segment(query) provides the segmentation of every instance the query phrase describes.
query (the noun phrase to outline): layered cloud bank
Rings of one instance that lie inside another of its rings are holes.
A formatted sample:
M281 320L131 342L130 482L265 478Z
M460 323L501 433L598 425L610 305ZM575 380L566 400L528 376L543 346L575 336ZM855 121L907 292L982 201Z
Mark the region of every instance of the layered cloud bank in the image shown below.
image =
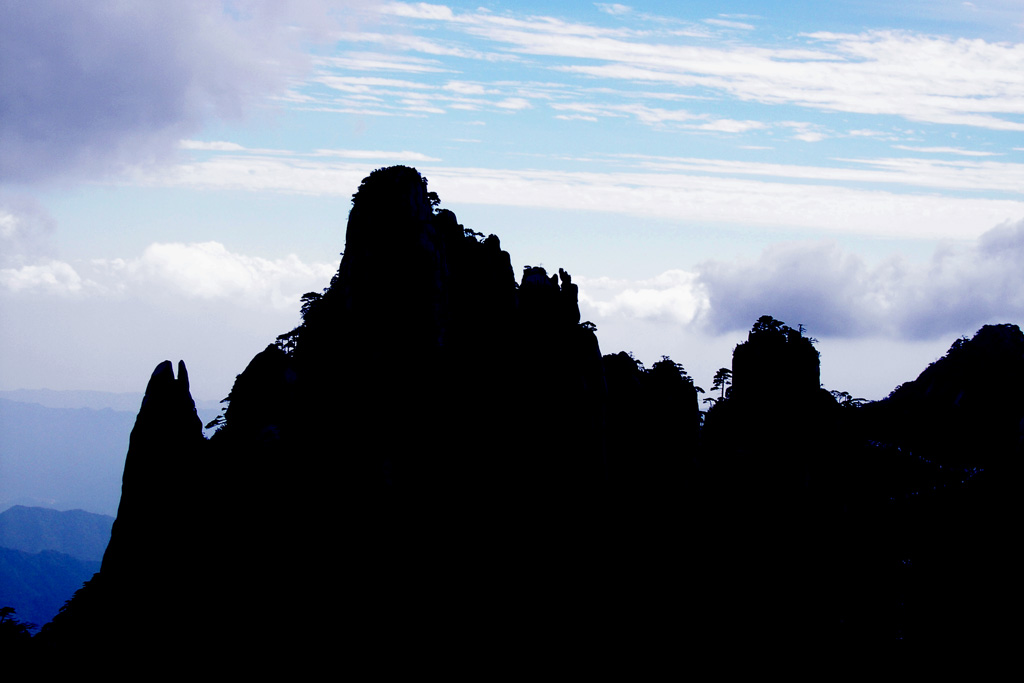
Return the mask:
M620 316L657 320L675 326L693 326L715 335L748 329L759 316L769 314L794 324L802 323L816 335L843 338L877 336L913 340L971 333L986 323L1021 320L1024 316L1024 221L995 227L970 244L952 244L938 248L928 263L918 264L896 255L875 266L831 242L796 243L770 246L755 261L706 261L691 271L671 270L648 280L633 282L579 278L583 307L599 317Z
M270 259L234 253L218 242L199 243L153 243L139 257L96 260L74 266L64 261L50 260L17 268L0 269L0 287L10 292L120 299L128 298L167 297L224 302L245 309L268 307L283 311L296 309L302 293L322 290L337 268L337 264L305 264L295 255Z
M996 226L971 243L951 243L937 249L927 263L916 263L895 255L875 265L831 242L804 242L770 246L754 260L708 260L689 270L674 269L645 280L633 281L577 276L584 311L596 321L614 317L645 319L715 335L745 330L764 313L805 326L817 335L841 338L880 336L916 340L968 333L986 323L1024 318L1024 221ZM53 259L15 268L0 269L0 288L8 293L96 298L180 297L184 299L218 302L249 309L267 307L280 311L296 310L301 294L322 289L337 269L334 263L303 263L295 254L274 260L232 252L217 241L200 243L153 243L138 258L97 260L79 265Z

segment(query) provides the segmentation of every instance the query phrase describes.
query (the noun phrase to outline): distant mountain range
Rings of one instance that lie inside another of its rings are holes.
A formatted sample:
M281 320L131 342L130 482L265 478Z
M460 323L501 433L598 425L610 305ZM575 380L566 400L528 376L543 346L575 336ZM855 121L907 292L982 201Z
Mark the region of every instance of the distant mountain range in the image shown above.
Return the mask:
M108 409L133 413L137 412L143 396L139 393L120 393L77 390L59 391L47 389L20 389L0 391L0 398L15 402L36 404L49 408L75 409L82 408L97 410Z
M53 618L65 601L100 569L100 562L109 540L114 517L89 513L82 510L59 511L35 507L16 506L0 513L0 606L15 607L17 618L41 626Z
M144 394L130 392L120 393L86 390L17 389L0 391L0 399L24 403L31 403L50 408L64 408L71 409L86 408L96 410L108 409L129 412L133 415L137 413ZM221 407L218 400L196 400L198 410L219 411Z
M14 607L17 619L41 626L51 620L66 600L99 570L121 495L122 476L130 436L143 394L90 391L41 390L0 391L0 606ZM220 402L205 401L198 410L206 422L221 413Z
M121 479L131 431L141 402L141 395L75 391L0 391L0 511L15 505L35 506L63 510L78 509L115 516L121 492ZM211 420L220 412L219 404L213 403L200 411L202 419Z
M0 546L28 553L37 553L45 551L55 551L87 561L101 561L109 540L114 517L78 510L60 511L36 507L15 506L0 513Z

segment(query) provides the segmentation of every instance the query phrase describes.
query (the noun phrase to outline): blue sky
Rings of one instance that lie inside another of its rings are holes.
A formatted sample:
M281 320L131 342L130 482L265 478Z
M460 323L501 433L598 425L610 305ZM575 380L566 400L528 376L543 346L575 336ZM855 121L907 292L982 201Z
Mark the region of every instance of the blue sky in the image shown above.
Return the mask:
M298 321L298 297L325 286L336 269L351 195L370 170L398 163L416 166L467 228L499 235L515 266L564 267L580 285L583 317L595 321L604 353L630 349L649 364L668 353L705 386L758 316L770 313L818 338L824 386L878 399L984 324L1024 319L1024 5L1020 1L517 3L226 2L0 3L0 112L0 388L139 390L162 359L185 359L197 397L220 399L252 355Z

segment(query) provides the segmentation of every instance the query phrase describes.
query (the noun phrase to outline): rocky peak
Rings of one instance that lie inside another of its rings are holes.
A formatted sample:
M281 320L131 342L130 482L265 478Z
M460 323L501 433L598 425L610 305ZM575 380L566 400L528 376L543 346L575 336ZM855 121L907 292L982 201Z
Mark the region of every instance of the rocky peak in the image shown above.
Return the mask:
M1008 466L1024 454L1024 397L1018 389L1024 382L1024 334L1016 324L985 325L971 339L961 338L953 343L946 355L931 364L913 381L905 383L892 392L882 408L901 417L891 420L904 426L897 432L916 432L916 437L899 436L922 453L942 453L966 463Z
M766 404L770 402L777 404L780 398L790 401L795 400L803 402L814 398L820 388L820 363L819 356L810 338L803 336L802 329L795 329L767 315L757 320L748 335L748 340L735 347L733 357L733 378L732 395L742 401L748 399Z
M171 362L165 360L157 366L150 378L135 425L131 433L123 478L122 494L109 545L103 559L103 571L108 574L131 573L138 567L153 566L151 560L179 542L180 529L175 528L172 511L181 504L182 492L190 487L188 482L200 464L199 452L205 444L200 420L190 393L187 369L183 361L178 362L178 376L174 375Z

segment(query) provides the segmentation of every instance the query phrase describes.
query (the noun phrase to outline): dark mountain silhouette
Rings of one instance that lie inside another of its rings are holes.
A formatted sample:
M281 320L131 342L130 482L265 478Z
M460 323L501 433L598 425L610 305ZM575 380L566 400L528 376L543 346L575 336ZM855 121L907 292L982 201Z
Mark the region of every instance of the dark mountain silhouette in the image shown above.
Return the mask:
M500 242L462 227L413 168L393 167L371 173L354 196L340 269L325 290L304 295L301 324L257 355L237 378L213 438L204 440L183 364L160 363L150 381L131 437L117 521L100 571L35 639L38 650L86 657L112 638L136 655L238 661L257 652L271 662L341 657L389 671L422 665L422 658L489 663L614 649L665 654L680 646L890 641L905 636L962 641L977 632L946 618L947 632L919 627L944 604L975 620L989 616L986 606L907 588L906 559L941 573L945 535L934 532L920 547L901 535L919 509L903 502L930 474L907 467L898 439L923 444L925 424L840 405L819 383L819 358L812 339L766 315L734 353L731 390L708 413L701 432L696 388L681 365L666 357L648 369L625 353L602 357L592 323L582 322L571 275L527 266L518 283ZM947 522L959 515L980 522L961 488L934 496ZM285 562L265 554L269 538L294 550ZM1019 409L984 413L997 422L1019 424ZM174 567L158 561L168 547L183 561ZM270 506L271 492L283 490L285 503ZM945 387L942 367L928 386Z
M255 357L237 379L216 435L205 441L189 392L185 365L160 364L150 381L127 455L121 504L101 572L37 638L42 648L88 650L115 632L140 652L160 653L187 633L195 652L237 653L240 648L327 647L341 636L357 653L382 655L395 646L448 650L504 647L528 626L536 639L551 639L571 622L571 640L612 627L612 616L632 607L593 597L610 580L605 511L607 390L602 359L592 324L581 324L575 287L565 271L549 277L543 268L527 268L518 283L496 236L484 238L460 225L452 212L441 210L416 170L397 166L372 173L354 196L340 270L326 290L303 297L302 324ZM251 561L269 537L325 558L286 566ZM182 605L215 605L230 623L229 632L197 633ZM303 630L269 630L263 627L267 602ZM671 417L695 431L697 407L691 383L679 381L677 389L692 397L688 411ZM170 567L159 559L171 547L192 560L187 567ZM284 506L265 506L271 491L286 490ZM331 628L315 628L325 614L339 615ZM184 501L195 501L194 516L177 514ZM555 609L559 618L538 620L535 615Z
M1021 514L1019 490L1021 461L1024 454L1024 404L1019 389L1024 381L1024 335L1017 325L985 325L972 339L957 339L945 356L927 367L916 380L897 387L887 399L863 407L863 431L871 437L874 450L884 452L889 470L890 512L878 537L900 554L907 639L923 641L957 641L992 647L1009 645L1013 636L1005 621L1005 610L1019 606L1013 544Z
M682 366L666 356L648 369L641 362L624 352L603 357L607 390L606 410L608 466L607 481L614 481L617 488L648 500L655 495L669 499L679 499L679 485L693 479L700 427L696 387Z
M930 365L913 381L900 385L884 400L871 408L884 425L887 439L922 455L954 465L1003 468L1018 467L1024 447L1024 394L1019 390L1024 383L1024 335L1017 325L985 325L972 339L962 338L955 341L945 356Z
M998 613L1011 585L1006 539L1019 512L1016 495L1024 404L1013 391L1023 378L1024 337L1015 325L985 326L972 340L958 339L947 356L928 367L917 380L898 387L887 400L860 407L858 401L836 403L835 396L818 387L818 355L810 338L767 315L757 320L746 341L735 348L731 393L707 412L701 454L710 480L727 483L714 500L732 499L719 517L732 520L745 551L766 559L743 601L752 603L745 609L786 615L775 619L775 628L797 640L826 638L862 641L905 640L959 645L1005 643L1009 635Z

